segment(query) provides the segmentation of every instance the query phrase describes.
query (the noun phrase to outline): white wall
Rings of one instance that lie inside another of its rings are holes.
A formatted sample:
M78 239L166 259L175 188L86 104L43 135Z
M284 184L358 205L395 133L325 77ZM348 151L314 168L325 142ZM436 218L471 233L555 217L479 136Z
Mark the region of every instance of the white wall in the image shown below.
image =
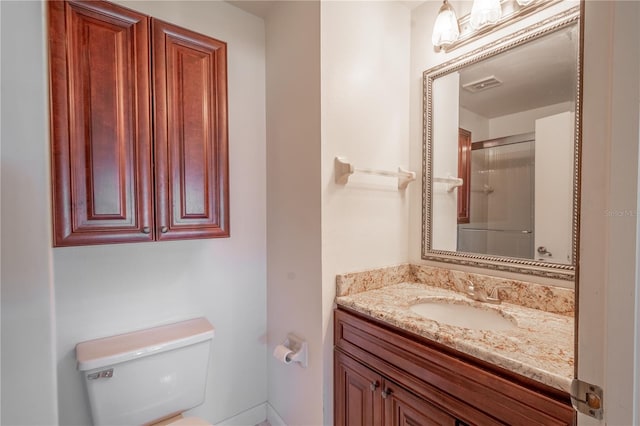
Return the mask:
M433 149L432 153L433 163L432 178L458 177L459 111L459 95L460 77L459 73L455 72L434 80L432 88L433 98L443 100L434 104L432 117L433 123L437 123L433 128ZM433 231L432 242L432 247L439 250L456 251L457 246L458 190L449 191L449 184L434 182L432 186L432 227Z
M407 239L408 200L406 193L397 189L397 179L360 174L353 174L345 186L334 183L334 157L345 156L357 167L396 171L398 166L407 167L409 162L408 105L409 28L410 17L408 8L394 2L359 1L353 2L327 2L322 4L322 180L323 202L323 274L334 280L337 273L389 265L407 260ZM420 186L417 180L408 186Z
M398 166L408 167L409 161L409 118L410 11L399 2L330 2L322 2L322 183L322 252L324 360L324 424L333 424L333 321L332 312L335 295L335 275L340 273L402 263L408 259L408 191L397 191L397 179L354 174L345 186L334 183L334 156L345 156L357 167L396 170ZM410 184L409 188L420 185L419 180Z
M322 423L322 360L321 297L322 293L321 270L320 139L320 4L316 1L302 2L275 2L266 20L267 54L267 186L268 295L267 300L268 326L268 391L269 403L281 420L290 425L317 425ZM304 369L297 364L283 365L270 356L275 346L283 341L289 331L307 340L309 347L308 368Z
M50 391L57 366L59 423L66 425L87 425L90 419L80 374L75 370L74 347L79 341L204 315L217 327L210 364L206 402L194 412L215 423L266 402L266 299L265 70L264 23L259 19L222 2L140 2L126 2L126 6L228 42L229 130L230 142L231 239L221 239L50 249L50 229L47 122L43 112L48 93L42 83L47 73L42 61L45 49L41 39L44 15L40 3L26 2L5 6L12 14L3 14L3 30L13 31L10 37L3 37L3 74L12 62L11 87L3 88L3 121L14 123L3 128L3 219L12 221L3 231L2 247L9 247L3 260L13 263L6 271L19 285L17 294L5 296L14 286L6 286L3 267L3 385L9 406L2 424L28 423L55 424L55 392ZM18 361L15 356L23 356L15 342L17 330L29 335L19 348L32 350L33 354ZM20 34L19 55L4 47L4 40L12 41ZM55 323L57 336L57 354L51 354L52 328ZM49 254L53 251L54 282L51 288ZM55 287L55 322L52 318L51 297ZM25 416L23 421L16 417L16 410ZM29 318L29 322L6 324L12 322ZM15 150L16 156L4 156Z
M526 133L535 131L535 120L568 111L573 111L575 108L573 102L563 102L565 103L556 104L515 113L491 119L482 116L460 107L460 127L472 132L472 142L474 142Z
M563 103L555 104L516 113L494 118L489 120L489 139L504 137L519 134L531 132L535 132L535 120L568 111L575 110L573 102L565 102Z
M471 132L472 143L474 142L486 140L490 138L489 133L489 121L487 118L461 107L460 107L459 111L460 127Z
M1 184L2 203L1 218L2 235L1 294L1 382L2 390L0 423L6 425L51 425L57 423L55 356L55 331L51 251L51 227L50 222L48 124L45 75L45 42L43 5L38 2L12 2L4 1L0 3L1 25L1 90Z

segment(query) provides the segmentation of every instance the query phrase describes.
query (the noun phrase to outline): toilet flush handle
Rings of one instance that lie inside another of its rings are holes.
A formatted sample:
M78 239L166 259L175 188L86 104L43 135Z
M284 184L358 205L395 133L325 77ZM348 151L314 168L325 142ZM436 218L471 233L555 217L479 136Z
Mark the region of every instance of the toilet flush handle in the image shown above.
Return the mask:
M88 380L94 380L102 378L109 378L113 377L113 368L112 368L105 370L94 373L88 374L87 377Z

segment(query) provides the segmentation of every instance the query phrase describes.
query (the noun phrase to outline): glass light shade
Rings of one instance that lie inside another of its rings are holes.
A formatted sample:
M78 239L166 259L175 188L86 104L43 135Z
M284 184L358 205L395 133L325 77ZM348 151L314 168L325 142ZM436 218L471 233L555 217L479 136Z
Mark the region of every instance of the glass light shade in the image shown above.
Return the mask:
M447 0L444 0L443 4L440 9L434 25L432 36L432 42L434 46L439 47L446 46L456 41L460 34L459 26L456 14L452 7L448 4Z
M486 25L496 23L500 18L502 14L502 10L500 0L474 0L473 3L470 15L470 24L472 29L476 30Z

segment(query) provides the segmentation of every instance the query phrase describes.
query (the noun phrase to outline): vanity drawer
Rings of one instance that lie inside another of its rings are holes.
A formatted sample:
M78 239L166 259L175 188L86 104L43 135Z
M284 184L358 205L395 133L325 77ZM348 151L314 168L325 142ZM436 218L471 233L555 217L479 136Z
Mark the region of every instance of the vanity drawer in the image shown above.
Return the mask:
M569 395L553 390L526 378L519 379L483 361L474 362L470 358L444 346L343 308L335 310L334 330L335 348L351 356L381 374L397 382L415 394L435 402L456 417L475 424L544 425L568 425L574 423L574 412L569 403Z

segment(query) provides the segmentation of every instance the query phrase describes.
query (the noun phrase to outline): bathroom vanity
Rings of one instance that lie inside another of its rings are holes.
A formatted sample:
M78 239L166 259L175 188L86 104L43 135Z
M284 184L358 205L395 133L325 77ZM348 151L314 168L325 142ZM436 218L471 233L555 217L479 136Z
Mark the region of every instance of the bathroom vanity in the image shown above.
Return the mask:
M517 282L511 282L514 290L499 293L508 300L495 306L473 300L449 287L451 279L433 279L427 285L416 278L421 273L452 273L439 268L413 268L410 276L396 274L394 283L383 285L389 277L338 277L338 294L334 320L334 371L335 425L426 425L437 424L460 425L492 425L497 424L520 425L574 425L574 412L570 403L569 390L573 369L573 317L567 312L551 312L512 303L517 301L536 300L540 303L553 288L541 286L538 297L519 293ZM513 328L502 330L460 327L434 321L409 308L425 302L456 304L499 313L514 324ZM570 308L561 303L547 308L557 311ZM350 286L340 286L351 279ZM563 295L548 300L563 299Z
M425 339L343 308L335 310L335 355L334 359L335 425L397 425L412 424L421 425L438 424L461 425L467 424L494 425L502 424L517 425L566 425L573 424L574 413L571 407L568 394L523 378Z

